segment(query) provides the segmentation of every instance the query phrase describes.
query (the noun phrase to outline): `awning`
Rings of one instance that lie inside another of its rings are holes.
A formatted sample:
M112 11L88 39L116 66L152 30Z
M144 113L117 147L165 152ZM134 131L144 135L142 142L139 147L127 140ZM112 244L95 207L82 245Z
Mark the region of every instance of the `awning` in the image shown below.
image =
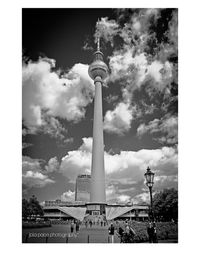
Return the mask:
M106 218L107 220L111 220L120 216L130 211L135 207L132 206L130 207L106 207Z
M65 213L78 220L83 221L84 218L86 213L86 208L82 207L58 207L60 211L61 211Z

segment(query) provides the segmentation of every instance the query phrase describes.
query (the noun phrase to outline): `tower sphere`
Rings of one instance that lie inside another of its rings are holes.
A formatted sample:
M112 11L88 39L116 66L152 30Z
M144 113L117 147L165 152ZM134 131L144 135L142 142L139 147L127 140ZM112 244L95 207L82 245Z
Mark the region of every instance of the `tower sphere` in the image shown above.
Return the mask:
M95 59L89 67L88 72L90 77L94 80L97 76L101 77L102 81L103 80L107 77L108 73L108 69L107 65L103 62L103 53L99 52L101 51L97 51L93 54L95 54Z

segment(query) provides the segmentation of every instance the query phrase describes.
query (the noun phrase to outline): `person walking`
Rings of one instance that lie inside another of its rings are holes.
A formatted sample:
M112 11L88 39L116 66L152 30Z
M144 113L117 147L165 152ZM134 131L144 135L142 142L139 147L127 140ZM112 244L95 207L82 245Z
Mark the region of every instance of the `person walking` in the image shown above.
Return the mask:
M86 219L85 224L86 229L88 226L88 221Z
M72 219L70 227L71 231L71 235L73 235L74 229L74 221Z
M109 230L109 234L111 238L111 243L114 243L114 232L115 230L112 222L111 224L108 230Z
M92 220L89 221L90 227L92 227Z
M152 240L153 238L153 243L158 243L157 235L156 224L154 220L153 225L153 235Z
M76 232L78 235L79 231L80 226L78 220L76 223Z
M134 239L136 235L136 234L135 230L131 227L130 226L126 220L125 226L125 230L123 234L123 239L125 243L134 243L135 241L135 239Z
M147 231L149 239L149 243L153 243L154 228L152 222L150 221L147 228Z
M118 236L120 239L120 243L124 242L123 241L123 237L124 231L122 227L120 225L118 231Z

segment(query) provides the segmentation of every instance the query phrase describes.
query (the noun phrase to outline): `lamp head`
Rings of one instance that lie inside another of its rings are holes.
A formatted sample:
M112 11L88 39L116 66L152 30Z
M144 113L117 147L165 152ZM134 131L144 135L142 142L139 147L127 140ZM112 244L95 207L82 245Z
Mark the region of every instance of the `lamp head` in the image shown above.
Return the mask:
M146 180L146 184L148 187L152 187L154 183L154 175L155 175L148 166L147 169L147 170L145 174L144 175Z

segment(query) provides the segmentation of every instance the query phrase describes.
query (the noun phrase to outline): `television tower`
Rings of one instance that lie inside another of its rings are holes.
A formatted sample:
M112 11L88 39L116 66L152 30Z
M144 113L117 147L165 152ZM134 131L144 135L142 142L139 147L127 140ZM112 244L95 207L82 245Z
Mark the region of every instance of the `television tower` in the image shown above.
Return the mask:
M104 150L103 127L102 104L102 88L103 82L108 75L108 69L107 65L103 62L103 54L100 50L100 36L99 31L97 33L97 50L94 54L94 60L89 67L88 72L90 77L94 80L95 90L94 110L93 129L93 136L92 157L91 180L91 184L90 203L98 205L102 204L106 204L105 181L104 155ZM98 30L98 26L97 29Z

